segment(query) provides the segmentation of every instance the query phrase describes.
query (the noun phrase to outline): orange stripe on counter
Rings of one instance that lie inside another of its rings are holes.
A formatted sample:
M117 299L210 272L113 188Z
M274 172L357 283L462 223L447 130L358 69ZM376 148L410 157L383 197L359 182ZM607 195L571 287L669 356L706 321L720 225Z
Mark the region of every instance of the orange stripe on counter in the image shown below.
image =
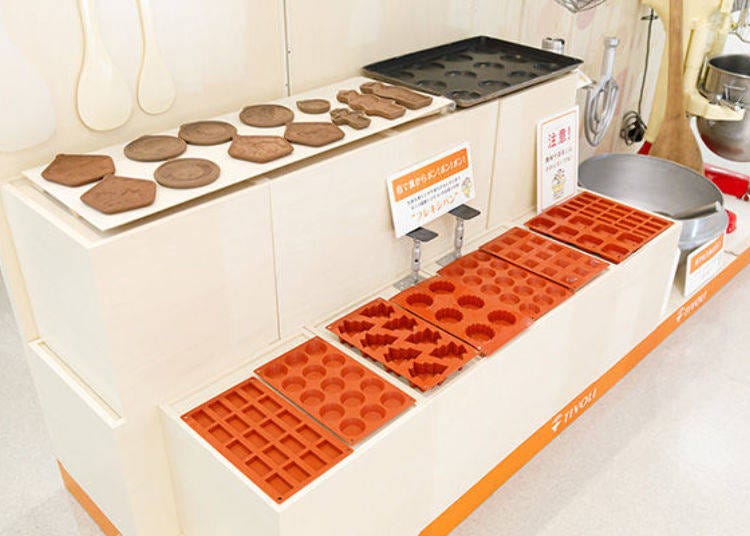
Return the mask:
M494 468L423 530L419 536L446 536L500 487L567 427L571 424L629 372L668 336L699 309L738 273L741 269L750 264L750 249L744 252L731 263L711 281L659 325L655 330L601 377L587 388Z
M72 477L65 469L62 464L58 461L58 466L65 487L98 526L106 536L120 536L121 533Z
M516 449L421 532L419 536L443 536L448 534L511 477L618 382L668 336L699 309L750 262L750 248L738 257L688 301L665 320L645 339L598 380L592 384ZM59 468L66 488L107 536L120 536L119 531L58 462Z

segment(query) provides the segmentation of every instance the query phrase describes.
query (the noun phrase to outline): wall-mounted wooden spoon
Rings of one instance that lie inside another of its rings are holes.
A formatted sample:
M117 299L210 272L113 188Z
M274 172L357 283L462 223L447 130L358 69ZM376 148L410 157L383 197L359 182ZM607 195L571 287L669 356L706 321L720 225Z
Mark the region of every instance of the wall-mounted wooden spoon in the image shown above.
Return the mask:
M142 30L143 54L141 67L139 75L137 96L140 107L149 114L156 114L163 113L171 107L176 97L176 88L172 77L164 61L156 40L152 19L150 0L137 0Z
M84 36L84 53L77 91L77 106L79 115L84 124L94 130L102 131L115 129L125 123L132 113L132 101L131 90L122 75L113 63L103 43L92 5L93 0L78 0L80 14Z
M658 135L651 150L649 155L667 159L686 166L702 174L704 173L703 162L699 146L685 111L685 95L683 77L683 65L684 57L683 36L684 0L670 0L669 9L668 48L668 96L665 116Z

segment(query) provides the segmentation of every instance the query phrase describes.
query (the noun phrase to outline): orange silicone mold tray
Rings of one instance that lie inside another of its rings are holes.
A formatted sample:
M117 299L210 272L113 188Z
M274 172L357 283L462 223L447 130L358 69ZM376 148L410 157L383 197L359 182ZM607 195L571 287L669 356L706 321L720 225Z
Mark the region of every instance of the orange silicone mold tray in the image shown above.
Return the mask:
M560 303L572 296L572 291L550 280L535 274L530 271L482 251L475 251L453 262L439 271L441 275L459 281L470 288L477 289L484 295L493 296L507 307L514 307L521 313L533 319L538 319Z
M413 399L365 367L321 339L317 336L256 370L257 374L279 391L348 442L354 444L398 415L415 403Z
M477 348L484 355L488 355L498 349L531 324L531 319L515 305L501 302L501 289L493 284L480 285L472 288L446 277L433 277L398 294L392 301Z
M515 227L491 241L483 245L480 249L502 259L524 268L536 274L547 278L573 290L579 289L606 269L609 264L599 259L521 228Z
M362 354L382 364L387 370L404 378L413 386L425 392L439 384L479 354L476 349L401 308L379 298L335 322L327 328L339 336L340 340L360 350Z
M181 418L276 502L281 503L351 453L351 448L271 390L256 378L251 378L188 412Z
M614 263L621 262L647 242L672 225L670 221L588 192L583 192L571 199L548 209L526 223L529 228L600 256Z

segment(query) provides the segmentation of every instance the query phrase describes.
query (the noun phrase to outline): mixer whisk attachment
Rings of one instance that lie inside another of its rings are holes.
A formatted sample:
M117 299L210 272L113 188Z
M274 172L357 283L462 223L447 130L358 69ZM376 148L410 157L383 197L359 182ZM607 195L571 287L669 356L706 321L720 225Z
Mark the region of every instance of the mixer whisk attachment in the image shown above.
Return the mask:
M619 93L619 88L614 78L614 69L616 48L619 44L619 39L609 36L605 41L605 48L602 65L601 79L588 89L587 100L584 119L585 135L590 145L598 146L601 142L612 121L617 104Z

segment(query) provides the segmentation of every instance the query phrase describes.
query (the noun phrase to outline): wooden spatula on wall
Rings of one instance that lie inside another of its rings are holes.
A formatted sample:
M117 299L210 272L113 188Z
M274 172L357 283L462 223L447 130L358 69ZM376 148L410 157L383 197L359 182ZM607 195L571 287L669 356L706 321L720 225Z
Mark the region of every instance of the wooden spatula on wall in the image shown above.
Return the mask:
M653 144L650 155L670 160L696 170L702 175L704 171L700 149L685 112L685 95L683 81L683 63L684 59L683 36L684 0L670 0L669 9L668 48L668 94L665 115L659 134Z

